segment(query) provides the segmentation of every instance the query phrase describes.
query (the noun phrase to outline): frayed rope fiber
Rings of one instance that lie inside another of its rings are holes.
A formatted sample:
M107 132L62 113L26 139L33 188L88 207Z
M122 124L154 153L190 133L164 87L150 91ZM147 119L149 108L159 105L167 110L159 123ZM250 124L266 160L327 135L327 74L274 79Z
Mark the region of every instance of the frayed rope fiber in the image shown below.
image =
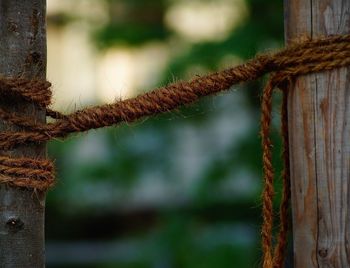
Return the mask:
M65 138L70 134L115 125L124 122L133 122L143 117L150 116L170 111L184 105L192 103L204 96L211 95L227 89L236 84L257 79L270 72L270 77L264 89L262 96L261 137L262 135L264 186L262 196L263 204L262 213L263 217L262 232L263 268L283 267L287 238L290 191L287 114L287 91L296 77L311 73L325 71L350 65L350 34L294 43L278 53L260 55L242 65L204 76L195 78L188 82L177 82L130 99L110 104L88 108L66 115L48 108L51 101L50 83L42 80L28 80L21 78L0 77L0 98L20 98L34 103L46 110L46 115L55 119L55 123L43 124L34 121L30 118L0 109L0 118L4 121L22 128L22 131L0 131L0 147L4 151L8 151L19 145L44 142L56 138ZM13 186L37 189L44 191L54 185L54 171L53 164L48 160L21 158L11 158L7 156L0 156L0 182ZM281 120L283 147L284 170L282 174L283 184L283 194L280 209L280 229L276 245L272 244L274 180L274 171L272 163L272 145L270 137L272 102L273 88L280 88L283 93Z

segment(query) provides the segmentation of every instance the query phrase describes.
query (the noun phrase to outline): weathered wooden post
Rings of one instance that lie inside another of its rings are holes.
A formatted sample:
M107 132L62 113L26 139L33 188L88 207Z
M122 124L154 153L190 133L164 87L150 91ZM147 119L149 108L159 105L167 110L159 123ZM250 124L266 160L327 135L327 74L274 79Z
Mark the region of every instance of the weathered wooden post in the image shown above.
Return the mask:
M298 78L294 86L289 92L288 109L290 141L291 179L294 249L294 267L350 267L349 248L350 232L350 86L350 68L339 69L305 76ZM285 25L287 42L295 38L306 36L314 38L334 34L350 34L350 0L285 0Z
M46 0L0 0L0 75L13 77L20 76L28 78L45 78L46 74ZM44 218L45 194L32 192L34 190L26 190L0 185L0 266L5 268L12 267L45 267L44 248ZM0 107L20 113L25 114L42 122L45 120L44 111L34 105L19 99L15 101L0 99ZM15 156L45 157L45 145L30 145L19 147L9 153ZM11 128L0 122L0 129Z

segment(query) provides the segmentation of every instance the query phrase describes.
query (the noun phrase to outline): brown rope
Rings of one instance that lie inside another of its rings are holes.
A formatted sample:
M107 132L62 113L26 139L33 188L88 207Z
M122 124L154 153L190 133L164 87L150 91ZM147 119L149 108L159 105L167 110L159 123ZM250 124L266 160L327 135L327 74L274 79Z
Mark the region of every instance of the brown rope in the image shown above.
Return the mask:
M283 267L288 231L288 214L290 195L289 158L288 126L287 113L287 90L291 83L291 79L287 74L281 73L277 73L270 78L263 92L262 103L261 130L263 158L264 188L262 194L263 205L262 244L264 257L263 258L263 268L276 268ZM277 242L273 253L272 239L273 217L273 206L274 188L273 184L274 176L274 169L272 163L272 143L270 137L272 106L272 95L274 87L280 87L283 91L283 96L281 114L281 130L283 145L283 149L282 153L284 166L282 173L283 188L281 205L280 206L280 228Z
M263 150L263 172L264 176L263 178L264 186L262 195L263 205L262 211L263 217L263 223L261 232L262 236L263 262L263 267L272 267L273 262L272 249L272 238L273 214L273 203L274 189L273 185L274 171L272 163L272 153L271 151L272 143L270 139L271 109L272 111L272 96L273 90L277 82L278 76L275 76L269 80L263 92L262 102L261 111L262 109L261 124L262 150Z
M188 82L179 82L157 89L134 98L110 104L83 109L69 115L65 115L47 108L51 101L50 83L46 81L17 78L0 77L0 97L13 98L22 98L46 109L46 115L56 119L54 123L44 124L34 121L30 118L0 109L0 118L6 122L23 128L23 131L0 131L0 147L3 151L10 150L16 146L28 143L40 143L56 138L64 138L72 133L83 132L93 129L116 125L122 122L132 122L146 116L150 116L173 110L180 106L192 103L204 96L211 95L228 89L232 86L239 83L257 79L267 73L272 73L270 78L263 92L262 99L261 131L263 154L264 188L262 193L263 205L262 245L263 251L263 268L283 267L288 227L288 213L290 194L288 137L287 114L287 90L295 77L315 72L325 71L350 65L350 34L300 42L296 42L278 53L261 55L239 66L194 79ZM0 161L0 183L6 183L13 186L39 189L45 191L54 184L53 165L47 160L42 160L1 156ZM283 192L280 210L280 229L277 242L274 251L272 238L273 222L274 171L272 163L272 156L270 134L271 121L272 99L273 92L276 87L281 88L283 92L282 112L281 116L282 126L284 170L282 174L283 184Z
M14 78L0 77L0 97L4 97L8 98L15 97L13 98L20 97L24 99L35 103L40 106L45 107L49 106L51 103L51 97L52 93L50 89L51 83L47 81L43 80L30 80L22 78Z
M39 160L27 158L11 158L7 156L0 156L0 180L2 183L6 183L12 186L23 187L27 187L37 189L43 191L54 185L54 167L52 162L48 160Z

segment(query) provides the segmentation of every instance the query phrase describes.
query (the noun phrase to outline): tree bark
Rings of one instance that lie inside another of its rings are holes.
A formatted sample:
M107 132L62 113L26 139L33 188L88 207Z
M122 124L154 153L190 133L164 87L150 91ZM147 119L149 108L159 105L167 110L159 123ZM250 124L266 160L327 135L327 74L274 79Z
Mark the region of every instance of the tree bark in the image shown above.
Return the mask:
M46 0L0 0L0 76L35 78L34 77L45 79L46 73ZM5 185L0 185L0 266L5 268L12 267L45 267L44 248L44 218L45 194L28 189L13 188ZM19 100L14 101L0 98L0 107L28 116L45 123L45 112L34 104ZM12 151L5 153L14 156L22 156L38 158L46 158L46 149L45 144L39 145L29 145L19 147ZM0 121L0 130L16 128L13 126L9 126Z
M350 68L342 68L336 70L307 75L298 78L289 93L288 108L290 147L291 181L294 253L294 267L350 267L350 250L348 242L350 238L350 191ZM350 0L285 0L285 26L287 43L292 39L308 36L312 38L334 34L350 34Z

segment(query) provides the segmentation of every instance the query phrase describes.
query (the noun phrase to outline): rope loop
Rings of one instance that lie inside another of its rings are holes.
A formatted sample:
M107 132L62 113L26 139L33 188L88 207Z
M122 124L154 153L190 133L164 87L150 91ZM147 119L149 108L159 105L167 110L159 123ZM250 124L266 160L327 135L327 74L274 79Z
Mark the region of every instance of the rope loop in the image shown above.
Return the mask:
M22 187L37 189L41 191L45 191L54 185L54 166L52 162L48 160L43 160L27 158L12 158L8 156L0 156L0 179L2 183L6 183L11 186Z

